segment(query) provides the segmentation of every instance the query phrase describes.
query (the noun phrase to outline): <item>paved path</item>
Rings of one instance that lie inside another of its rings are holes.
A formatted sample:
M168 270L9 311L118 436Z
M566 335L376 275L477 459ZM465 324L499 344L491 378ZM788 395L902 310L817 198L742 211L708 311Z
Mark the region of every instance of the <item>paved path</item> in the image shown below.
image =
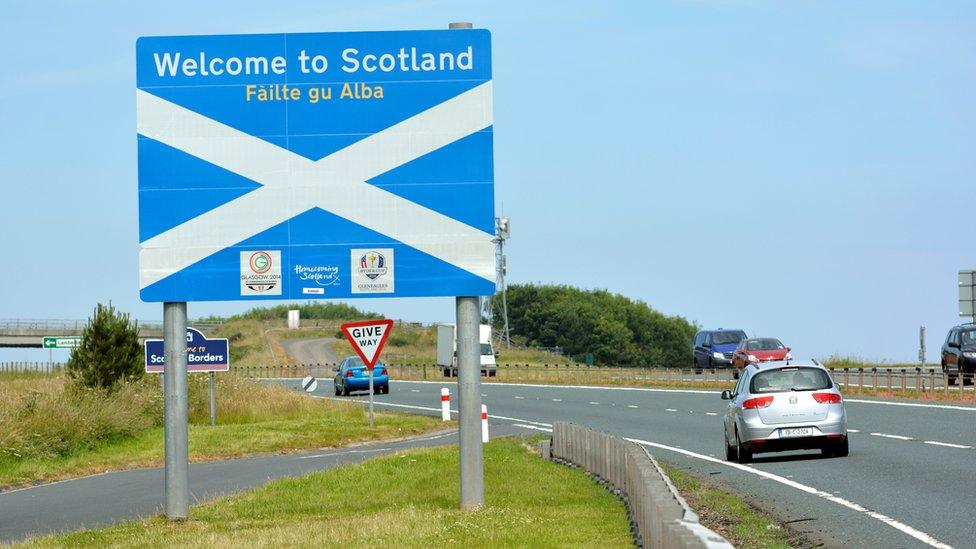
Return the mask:
M854 397L846 401L853 446L849 457L826 459L816 452L762 454L748 467L724 462L722 415L727 405L715 391L669 390L522 385L482 383L482 394L492 420L532 431L548 431L554 420L572 421L645 442L658 458L713 478L789 520L796 520L793 526L833 545L865 547L976 547L976 406L947 403L892 405ZM457 383L393 381L390 394L376 396L378 406L438 415L440 387L447 387L456 395ZM318 395L333 399L320 385Z
M161 467L108 473L0 493L0 543L7 543L43 533L72 531L146 517L162 512L164 501L164 472ZM438 446L457 443L456 432L437 433L396 442L381 442L340 449L190 464L191 505L231 493L262 485L273 479L298 476L316 471L359 462L374 456L388 454L409 448Z
M337 364L338 360L332 345L334 338L319 338L317 339L280 339L281 343L285 350L297 364L317 364L326 365Z

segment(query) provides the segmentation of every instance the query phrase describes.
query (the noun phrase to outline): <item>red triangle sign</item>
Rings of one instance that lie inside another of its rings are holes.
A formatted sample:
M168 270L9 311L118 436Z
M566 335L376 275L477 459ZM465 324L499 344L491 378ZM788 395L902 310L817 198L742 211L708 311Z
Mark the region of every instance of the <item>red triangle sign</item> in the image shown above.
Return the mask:
M348 323L341 325L341 329L358 355L366 365L367 369L371 370L376 363L394 324L394 320L384 319L370 320Z

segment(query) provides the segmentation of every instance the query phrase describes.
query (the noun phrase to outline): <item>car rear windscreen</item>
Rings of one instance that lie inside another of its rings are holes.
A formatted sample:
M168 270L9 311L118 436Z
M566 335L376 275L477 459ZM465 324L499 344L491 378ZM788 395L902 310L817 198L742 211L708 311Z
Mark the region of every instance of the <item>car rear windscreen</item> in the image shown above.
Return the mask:
M761 393L796 391L806 391L826 389L832 387L832 382L826 371L817 368L797 367L762 371L754 376L750 385L750 392L754 394Z

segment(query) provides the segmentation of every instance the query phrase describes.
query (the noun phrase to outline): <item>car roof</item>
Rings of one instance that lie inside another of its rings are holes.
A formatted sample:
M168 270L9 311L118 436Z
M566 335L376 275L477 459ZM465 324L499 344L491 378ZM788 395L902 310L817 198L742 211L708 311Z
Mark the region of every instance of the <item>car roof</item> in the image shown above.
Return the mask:
M745 330L736 328L730 329L726 329L721 328L717 329L702 330L698 333L710 333L731 332L740 332L745 333Z
M808 359L806 360L791 360L769 361L751 365L752 367L756 367L759 371L789 367L799 367L818 368L823 370L827 369L814 359Z

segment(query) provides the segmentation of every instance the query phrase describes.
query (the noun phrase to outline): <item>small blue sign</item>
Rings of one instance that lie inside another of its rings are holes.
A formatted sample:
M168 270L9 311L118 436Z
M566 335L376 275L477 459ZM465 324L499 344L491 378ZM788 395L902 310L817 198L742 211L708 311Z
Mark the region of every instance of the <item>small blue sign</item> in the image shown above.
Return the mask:
M207 339L202 333L194 328L187 328L186 342L187 348L187 372L220 372L229 370L229 341L225 338ZM164 341L160 339L146 339L145 344L145 364L147 373L163 373L165 364L164 349Z
M495 288L494 200L491 34L485 29L452 30L161 37L141 37L136 44L140 270L140 297L148 302L493 295Z

